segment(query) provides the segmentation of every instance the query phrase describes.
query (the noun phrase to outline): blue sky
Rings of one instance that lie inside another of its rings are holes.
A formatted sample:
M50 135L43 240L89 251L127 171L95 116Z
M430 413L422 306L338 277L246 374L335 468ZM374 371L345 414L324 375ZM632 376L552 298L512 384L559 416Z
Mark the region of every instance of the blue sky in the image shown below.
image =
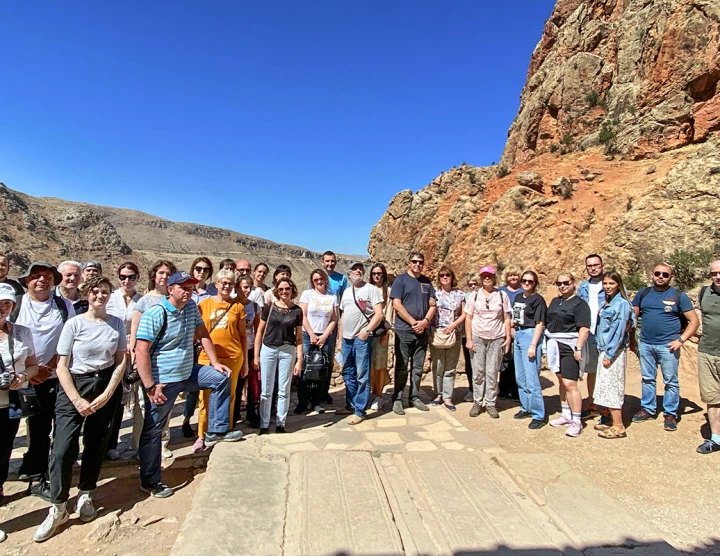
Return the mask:
M0 182L29 194L142 210L169 219L217 226L311 249L353 253L365 253L370 231L395 193L403 189L420 190L441 172L464 162L483 166L499 159L511 123L517 111L530 57L555 2L551 0L518 0L513 2L412 0L396 1L212 1L108 0L48 2L1 2L3 86L0 90Z

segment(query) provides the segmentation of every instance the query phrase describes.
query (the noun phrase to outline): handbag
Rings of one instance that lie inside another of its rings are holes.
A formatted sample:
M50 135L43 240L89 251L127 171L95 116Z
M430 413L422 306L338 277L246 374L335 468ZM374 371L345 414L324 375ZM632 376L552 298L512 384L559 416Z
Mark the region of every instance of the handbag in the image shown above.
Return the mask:
M199 356L203 349L201 342L197 342L193 344L193 358L194 364L198 364ZM229 312L230 308L229 306L220 316L208 331L208 337L220 322L225 315Z
M127 366L123 379L123 383L127 385L132 385L138 382L141 378L136 365L136 360L133 360L131 364ZM161 328L158 334L151 344L149 351L151 357L159 341L165 333L167 326L167 314L165 309L163 307L163 320Z
M379 338L385 335L388 331L386 327L385 320L384 320L372 331L371 335L375 338ZM351 288L354 301L355 304L358 308L367 321L368 326L371 321L364 312L360 306L358 302L355 294L355 290L354 286L350 286Z
M448 349L452 347L456 344L457 340L457 336L455 330L451 331L450 334L444 334L441 329L435 329L431 340L431 344L434 348L439 349Z

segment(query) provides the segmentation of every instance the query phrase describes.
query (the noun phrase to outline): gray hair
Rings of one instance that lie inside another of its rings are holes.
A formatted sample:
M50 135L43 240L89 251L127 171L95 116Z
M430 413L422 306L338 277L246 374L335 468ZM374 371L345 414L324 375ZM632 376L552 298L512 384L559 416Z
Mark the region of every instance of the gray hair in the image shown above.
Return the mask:
M76 266L79 272L81 268L81 263L71 260L67 260L58 264L57 268L58 272L62 273L63 269L63 267L68 266Z
M235 280L235 274L232 270L226 269L221 269L216 273L214 278L214 282L219 282L223 279L230 279L234 284Z

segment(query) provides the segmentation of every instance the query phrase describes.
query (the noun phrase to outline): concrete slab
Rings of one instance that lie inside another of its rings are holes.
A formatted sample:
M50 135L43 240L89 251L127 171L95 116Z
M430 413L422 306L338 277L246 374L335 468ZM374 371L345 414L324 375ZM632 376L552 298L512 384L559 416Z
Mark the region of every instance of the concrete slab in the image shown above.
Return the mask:
M195 495L191 509L184 521L172 551L171 556L228 556L241 554L274 555L282 553L283 531L285 517L288 464L283 457L265 458L249 442L220 444L214 447L205 476Z

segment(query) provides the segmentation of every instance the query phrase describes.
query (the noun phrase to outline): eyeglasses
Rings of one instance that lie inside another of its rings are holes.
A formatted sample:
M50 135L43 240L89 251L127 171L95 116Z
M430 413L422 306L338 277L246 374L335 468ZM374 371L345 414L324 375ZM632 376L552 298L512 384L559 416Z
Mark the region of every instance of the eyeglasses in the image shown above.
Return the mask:
M424 265L424 260L411 260L410 263L416 265Z
M201 273L209 272L210 271L210 267L196 266L194 267L194 271Z
M600 267L603 265L600 263L596 264L586 264L586 268L595 268Z
M232 288L234 287L234 283L232 282L231 282L224 281L220 282L221 287L226 288Z
M249 273L252 270L249 268L237 268L236 270L239 272Z
M451 277L451 275L446 273L442 273L444 274L439 274L439 278Z
M128 281L133 281L137 280L137 275L135 274L132 274L128 275L119 275L119 280L121 281L130 280Z
M285 292L290 292L292 291L291 288L278 288L278 290L276 290L280 293Z
M535 282L535 280L533 279L522 279L521 282L525 284L534 284Z
M671 278L670 277L670 273L666 272L656 271L653 273L655 277Z
M710 276L720 276L720 271L712 271L708 274L710 274Z
M374 276L383 276L383 273L381 272L371 272L371 275Z
M555 283L557 287L565 286L569 286L573 283L570 281L556 281L556 283Z

